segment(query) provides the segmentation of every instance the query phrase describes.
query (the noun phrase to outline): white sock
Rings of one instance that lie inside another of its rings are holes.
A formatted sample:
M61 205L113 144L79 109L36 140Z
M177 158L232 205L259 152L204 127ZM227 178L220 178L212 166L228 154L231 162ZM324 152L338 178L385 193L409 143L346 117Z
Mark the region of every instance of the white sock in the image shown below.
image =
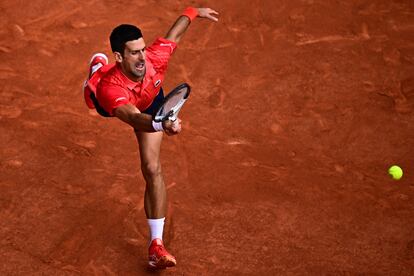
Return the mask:
M162 240L165 217L164 218L156 219L147 219L150 230L150 242L155 239L158 238Z

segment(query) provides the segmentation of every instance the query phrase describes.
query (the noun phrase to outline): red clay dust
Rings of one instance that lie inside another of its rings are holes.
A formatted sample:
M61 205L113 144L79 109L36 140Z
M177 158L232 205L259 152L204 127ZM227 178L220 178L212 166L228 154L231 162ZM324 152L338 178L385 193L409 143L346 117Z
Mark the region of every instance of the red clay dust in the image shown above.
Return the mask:
M187 6L208 6L220 12L218 23L196 18L187 30L170 62L164 88L166 92L184 81L192 86L192 94L180 114L184 130L178 136L164 138L161 154L163 172L168 191L168 212L164 237L168 249L177 259L177 266L154 274L167 275L414 275L414 1L347 1L298 0L204 1L77 1L5 1L0 2L0 262L0 275L153 275L147 268L148 227L143 207L145 183L141 174L138 148L133 129L115 118L103 118L87 108L83 99L82 85L88 74L88 61L95 52L105 52L114 63L109 44L109 33L122 22L140 26L148 44L165 33ZM395 164L403 168L404 176L397 182L388 175L388 168Z

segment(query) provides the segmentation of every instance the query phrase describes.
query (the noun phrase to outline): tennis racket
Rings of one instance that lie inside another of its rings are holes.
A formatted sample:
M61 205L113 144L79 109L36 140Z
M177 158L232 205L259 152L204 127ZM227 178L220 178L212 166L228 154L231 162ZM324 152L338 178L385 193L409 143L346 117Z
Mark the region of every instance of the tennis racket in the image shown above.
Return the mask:
M166 96L162 105L158 109L152 119L156 122L161 122L167 120L174 121L178 118L178 114L186 101L190 94L191 88L187 83L183 83L175 88Z

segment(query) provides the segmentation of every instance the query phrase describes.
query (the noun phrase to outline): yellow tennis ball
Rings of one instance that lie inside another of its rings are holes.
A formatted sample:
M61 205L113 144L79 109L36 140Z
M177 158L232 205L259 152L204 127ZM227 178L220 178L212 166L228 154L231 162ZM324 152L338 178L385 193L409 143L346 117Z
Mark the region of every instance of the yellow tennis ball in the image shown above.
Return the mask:
M400 180L403 175L403 171L399 166L395 165L394 165L389 168L388 172L390 175L394 180Z

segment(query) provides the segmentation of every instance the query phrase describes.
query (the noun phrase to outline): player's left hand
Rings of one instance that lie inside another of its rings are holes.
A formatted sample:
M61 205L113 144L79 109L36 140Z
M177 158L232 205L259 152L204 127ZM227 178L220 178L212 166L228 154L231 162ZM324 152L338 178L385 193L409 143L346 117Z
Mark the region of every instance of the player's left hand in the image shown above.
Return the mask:
M218 15L220 14L216 11L210 8L198 8L198 17L205 18L209 19L216 22L218 21L218 18L213 15Z

